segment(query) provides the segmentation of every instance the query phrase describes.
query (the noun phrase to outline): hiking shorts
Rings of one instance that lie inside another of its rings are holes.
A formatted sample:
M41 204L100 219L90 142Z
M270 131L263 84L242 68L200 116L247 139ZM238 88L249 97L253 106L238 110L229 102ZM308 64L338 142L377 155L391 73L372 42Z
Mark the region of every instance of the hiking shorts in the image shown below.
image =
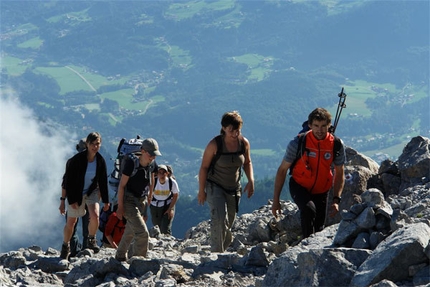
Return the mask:
M82 204L76 209L72 208L68 203L67 212L68 217L79 218L77 217L82 217L86 214L86 210L85 205L89 205L98 203L100 199L99 195L97 190L95 190L88 196L87 194L83 195L83 197Z

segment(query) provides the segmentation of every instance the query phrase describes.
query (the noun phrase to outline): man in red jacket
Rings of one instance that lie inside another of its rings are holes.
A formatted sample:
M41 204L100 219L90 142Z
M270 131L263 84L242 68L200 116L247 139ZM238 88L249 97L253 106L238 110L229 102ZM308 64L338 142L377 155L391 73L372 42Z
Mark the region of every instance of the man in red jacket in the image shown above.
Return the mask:
M331 114L326 110L322 108L317 108L308 115L308 122L310 130L306 134L302 135L305 145L302 152L302 144L299 145L299 136L295 137L288 145L283 159L277 171L274 187L274 195L272 208L272 212L275 217L281 215L280 196L286 177L288 169L292 169L289 184L290 194L300 210L302 233L305 238L316 232L321 231L324 227L326 215L328 192L333 186L333 201L330 206L330 216L334 216L339 210L339 205L344 184L344 173L345 151L343 144L340 139L336 139L329 131L331 124ZM340 150L335 154L334 150L335 140L340 140ZM334 177L331 168L334 164Z

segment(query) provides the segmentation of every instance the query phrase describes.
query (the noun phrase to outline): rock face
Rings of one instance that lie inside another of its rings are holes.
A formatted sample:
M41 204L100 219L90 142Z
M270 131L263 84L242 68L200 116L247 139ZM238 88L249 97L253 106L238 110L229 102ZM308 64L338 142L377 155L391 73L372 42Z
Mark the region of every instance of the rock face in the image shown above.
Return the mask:
M51 248L44 250L36 246L0 254L0 286L193 286L377 286L428 286L430 279L429 263L430 255L430 184L429 179L430 167L429 139L421 137L412 138L397 162L387 160L379 166L370 159L349 148L347 150L346 183L341 205L342 212L335 218L329 219L324 230L300 241L300 216L296 205L290 201L282 202L283 218L276 222L271 215L271 202L252 212L238 217L233 227L234 241L226 253L211 253L209 243L209 221L202 222L189 230L183 240L159 234L156 229L151 229L150 248L147 258L133 257L126 262L114 260L115 250L104 248L96 254L86 249L69 261L60 260L59 251Z

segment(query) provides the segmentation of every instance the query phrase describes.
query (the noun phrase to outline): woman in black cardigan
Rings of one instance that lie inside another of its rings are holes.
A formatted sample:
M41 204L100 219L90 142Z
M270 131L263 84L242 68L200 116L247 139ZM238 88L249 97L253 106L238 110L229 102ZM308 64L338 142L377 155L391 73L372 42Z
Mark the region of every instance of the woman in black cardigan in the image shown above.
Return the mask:
M87 246L95 252L99 251L95 235L98 229L99 221L99 201L101 196L104 206L104 211L109 209L109 203L107 173L106 163L103 157L99 152L101 145L101 138L100 134L96 132L91 132L86 139L87 149L77 154L68 160L66 167L64 182L64 186L66 191L66 198L61 198L61 200L67 199L68 203L67 208L68 212L68 216L66 224L64 228L64 240L60 257L67 260L70 253L70 241L77 218L85 215L85 205L87 205L90 217L88 229L89 234L88 239Z

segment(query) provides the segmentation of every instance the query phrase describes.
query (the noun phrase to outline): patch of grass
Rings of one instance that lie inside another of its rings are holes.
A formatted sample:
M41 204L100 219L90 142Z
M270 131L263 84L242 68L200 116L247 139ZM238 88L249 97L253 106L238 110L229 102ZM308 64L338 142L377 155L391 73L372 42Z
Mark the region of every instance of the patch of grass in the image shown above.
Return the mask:
M66 67L70 70L73 70L76 75L80 75L84 78L96 89L97 89L104 85L108 85L123 84L130 79L128 78L130 77L115 77L114 79L110 80L107 78L98 74L92 72L85 68L87 67L70 65Z
M43 102L38 101L37 104L43 106L47 108L51 108L54 107L50 104Z
M60 87L60 95L63 95L69 92L80 90L87 91L94 91L84 80L71 70L65 67L38 67L33 71L46 74L50 76L56 80Z
M23 60L19 58L8 56L6 56L1 58L1 65L2 69L6 68L8 75L13 76L18 76L24 73L27 68L31 66L32 61L27 60L27 61Z
M105 98L118 102L119 106L130 110L136 110L143 109L146 105L145 103L144 105L139 103L133 102L134 98L133 96L134 92L134 90L130 88L131 89L124 89L116 91L100 94L101 99L107 99Z
M326 6L327 8L327 15L331 16L341 14L346 12L351 9L355 8L364 4L369 1L362 1L364 0L356 1L351 1L331 0L319 0L320 4ZM290 0L293 2L298 3L309 2L308 0Z
M360 152L367 156L371 157L379 153L386 154L393 158L395 161L400 156L405 146L410 140L410 138L408 139L403 139L401 143L388 147L384 149L370 150L371 151Z
M193 66L191 66L192 61L192 57L190 55L189 51L181 49L179 46L172 45L174 46L165 46L165 48L164 48L169 54L173 62L173 66L176 67L186 70Z
M73 12L69 12L65 14L58 15L48 18L47 21L51 23L55 23L60 22L60 21L65 22L72 26L79 24L81 22L91 21L91 17L89 17L87 12L89 8L86 9L82 11Z
M248 77L249 80L254 80L261 81L271 72L271 68L273 64L273 58L260 55L256 54L244 54L244 55L232 57L230 59L236 62L244 64L248 66L250 73Z
M17 45L20 48L26 48L37 49L41 47L43 43L43 40L39 37L35 37L33 38L28 40L24 42Z
M133 95L134 95L134 89L122 89L124 90L113 91L115 92L104 93L99 96L103 99L109 99L118 102L119 106L124 109L136 111L141 114L144 114L149 107L155 105L160 102L165 101L164 97L160 95L154 96L150 98L144 100L138 101L136 99Z
M85 104L84 107L90 111L95 111L93 110L100 111L100 105L97 103L88 103L90 104Z
M428 97L428 87L425 85L419 86L415 86L408 84L404 87L400 89L395 86L397 85L390 83L377 83L360 80L350 81L343 85L344 91L347 95L346 104L347 109L343 112L350 114L357 114L358 116L371 117L371 110L367 108L365 103L368 98L375 98L382 90L392 95L397 95L401 96L406 95L413 95L408 101L411 102L418 101L423 98ZM330 110L337 110L337 104L330 108Z
M7 33L10 35L15 37L16 36L21 36L26 34L39 28L35 25L30 23L26 23L26 24L21 25L17 27L13 30Z
M154 18L155 17L151 16L145 14L141 14L139 18L140 18L140 21L139 21L135 24L139 26L141 25L148 24L152 24L154 22Z
M235 27L235 28L239 27L245 18L243 13L241 11L241 7L240 2L236 2L235 5L235 9L227 14L222 16L218 18L214 21L212 23L213 26L222 27L225 29L229 29Z
M171 4L166 12L167 17L174 19L178 21L185 19L190 18L199 13L205 10L216 10L218 11L233 8L235 4L235 0L223 0L219 1L211 1L207 2L203 1L193 1L183 2Z
M34 70L49 75L56 80L61 89L60 91L60 95L64 95L64 94L69 92L81 90L86 91L95 91L100 87L104 85L108 85L123 84L130 78L126 77L122 78L117 76L114 80L109 80L105 77L91 72L84 67L70 65L65 67L39 67Z

